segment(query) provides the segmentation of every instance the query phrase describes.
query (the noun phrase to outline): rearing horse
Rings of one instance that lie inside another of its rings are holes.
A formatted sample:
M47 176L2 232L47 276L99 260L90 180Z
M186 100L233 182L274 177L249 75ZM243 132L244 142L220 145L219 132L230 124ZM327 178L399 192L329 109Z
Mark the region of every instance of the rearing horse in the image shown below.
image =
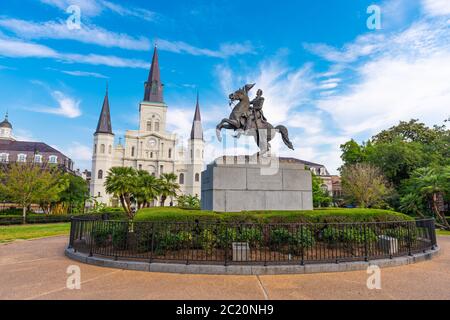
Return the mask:
M216 127L216 134L219 141L222 141L221 130L223 129L238 131L237 138L242 134L249 136L253 136L260 150L264 152L270 150L270 141L274 138L276 133L280 132L283 141L288 148L294 150L293 145L289 139L287 127L280 125L275 128L269 123L260 119L256 119L254 112L251 111L248 93L254 84L250 85L246 85L229 95L230 102L239 101L234 107L229 117L230 118L224 118Z

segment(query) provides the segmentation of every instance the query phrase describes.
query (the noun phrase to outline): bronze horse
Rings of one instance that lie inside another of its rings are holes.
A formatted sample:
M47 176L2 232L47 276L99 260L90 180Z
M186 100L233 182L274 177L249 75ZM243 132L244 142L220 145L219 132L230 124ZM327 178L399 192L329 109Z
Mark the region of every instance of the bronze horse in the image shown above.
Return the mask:
M261 119L256 119L255 114L250 107L250 100L247 94L254 85L254 84L250 85L247 85L240 89L229 95L230 104L235 101L239 101L234 107L229 117L230 118L224 118L216 127L216 134L219 141L222 141L221 132L222 128L237 131L237 138L242 134L249 136L253 136L258 146L262 152L270 151L270 141L274 138L276 133L280 132L283 141L288 148L294 150L293 145L289 139L287 127L281 125L274 127L268 122L264 121Z

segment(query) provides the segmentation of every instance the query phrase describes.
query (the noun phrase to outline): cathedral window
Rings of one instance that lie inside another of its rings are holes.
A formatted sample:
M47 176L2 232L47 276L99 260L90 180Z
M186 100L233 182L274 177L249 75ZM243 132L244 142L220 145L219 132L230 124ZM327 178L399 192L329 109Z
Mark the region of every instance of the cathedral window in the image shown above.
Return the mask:
M195 182L199 182L200 181L200 177L199 173L196 173L195 176Z
M17 161L20 162L26 162L26 156L28 155L24 154L18 154L18 155Z
M110 144L108 148L108 153L111 154L112 152L112 147Z
M169 149L168 152L168 158L171 158L172 156L172 149Z
M105 145L103 144L101 144L100 149L100 153L104 154L105 152Z
M97 144L95 144L94 147L94 154L98 153L97 152Z
M131 156L134 157L135 155L135 147L132 147L131 150Z
M147 131L152 131L152 123L153 122L149 121L147 123Z
M9 154L7 153L0 153L0 162L4 163L9 161Z
M182 172L179 177L179 183L180 185L184 184L184 175Z
M155 123L155 131L159 132L160 128L159 126L159 122L157 120Z
M160 175L164 173L164 167L162 164L160 167Z
M57 162L57 156L53 155L52 154L49 158L49 163L54 164L58 163Z
M104 171L100 170L98 172L98 179L103 179L103 172Z

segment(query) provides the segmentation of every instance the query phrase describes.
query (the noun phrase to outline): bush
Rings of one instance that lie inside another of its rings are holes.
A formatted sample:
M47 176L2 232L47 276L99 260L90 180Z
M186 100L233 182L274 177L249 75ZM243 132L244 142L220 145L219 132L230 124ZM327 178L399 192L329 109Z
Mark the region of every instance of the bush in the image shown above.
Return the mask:
M369 242L373 242L377 240L377 236L375 232L370 228L366 228L364 233L364 228L354 227L349 227L343 228L335 226L329 226L324 229L322 234L324 239L331 244L336 244L337 242L361 244L365 243L365 238Z
M193 240L193 236L191 232L183 231L174 232L170 230L165 230L160 233L155 233L155 250L159 255L165 251L170 251L179 250L188 247Z
M111 234L110 230L107 229L102 227L94 227L91 233L92 238L96 246L102 247L107 245L108 241L110 240Z
M418 235L418 231L416 227L415 226L409 228L405 227L400 227L387 229L383 230L383 234L387 236L395 238L401 241L410 242L414 242L416 239Z
M126 248L127 247L128 235L128 230L129 228L128 223L120 223L113 228L112 237L112 243L114 248L117 249L122 250Z
M187 210L171 207L142 208L137 214L134 221L156 221L179 222L193 222L196 220L208 222L223 222L239 224L246 223L266 224L267 223L323 223L356 222L401 221L413 220L412 218L406 215L392 211L377 209L348 209L334 208L305 211L252 211L236 213L216 213L211 211L199 210Z
M271 230L270 237L270 244L273 249L284 251L282 246L288 246L288 252L298 254L302 247L305 248L309 248L315 245L315 239L312 231L308 228L303 227L296 230L292 232L285 228L279 228Z
M218 234L217 239L218 244L223 248L227 246L230 246L232 242L249 242L250 246L263 245L263 235L260 229L253 227L237 227L235 228L229 227L227 228L221 228Z
M71 222L71 217L67 215L55 215L33 214L28 214L26 220L27 224L45 224L50 223L67 222ZM23 219L21 215L0 215L0 225L15 225L23 223Z

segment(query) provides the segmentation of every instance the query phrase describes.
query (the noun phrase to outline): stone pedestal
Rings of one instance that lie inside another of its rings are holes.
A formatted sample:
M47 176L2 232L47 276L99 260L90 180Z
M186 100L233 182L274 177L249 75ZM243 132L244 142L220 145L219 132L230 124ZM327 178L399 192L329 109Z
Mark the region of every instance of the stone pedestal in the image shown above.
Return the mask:
M228 156L219 158L207 166L206 170L202 172L202 183L201 206L203 210L212 210L218 212L235 212L255 210L313 210L312 193L312 181L311 172L305 168L304 164L299 160L291 158L277 158L250 156Z

